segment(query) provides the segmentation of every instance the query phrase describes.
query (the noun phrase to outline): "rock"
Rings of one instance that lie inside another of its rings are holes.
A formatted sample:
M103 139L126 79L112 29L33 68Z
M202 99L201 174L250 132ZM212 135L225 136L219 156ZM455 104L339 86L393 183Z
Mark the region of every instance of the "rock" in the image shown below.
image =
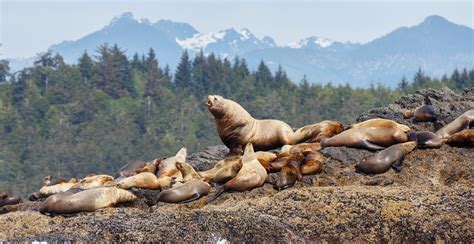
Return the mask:
M213 146L207 147L204 151L200 152L197 152L188 156L187 161L189 163L198 171L203 171L212 168L217 162L225 157L225 156L229 151L227 147L222 145L218 145L220 146Z
M140 198L135 202L119 205L114 208L101 209L92 213L81 213L66 218L61 216L49 217L32 210L35 204L25 203L19 204L16 211L0 215L0 241L112 241L116 242L133 241L177 241L216 242L221 241L244 242L384 242L433 242L437 241L464 242L474 239L474 205L471 201L474 197L474 148L456 148L445 145L438 149L416 149L405 157L400 173L391 169L380 175L366 175L354 172L354 165L375 152L346 148L326 148L321 151L325 159L322 173L303 177L306 182L297 182L294 187L279 191L274 190L271 184L246 192L226 192L210 204L205 204L206 197L187 204L168 204L155 202L159 191L136 189L131 190ZM436 129L434 123L416 123L402 118L402 111L422 104L424 96L429 96L433 104L443 116L441 123L448 122L474 106L474 87L458 95L447 88L439 90L425 90L404 97L395 103L382 108L375 109L359 117L358 121L378 117L393 119L417 129ZM214 146L189 156L188 160L198 171L210 168L228 153L226 146Z

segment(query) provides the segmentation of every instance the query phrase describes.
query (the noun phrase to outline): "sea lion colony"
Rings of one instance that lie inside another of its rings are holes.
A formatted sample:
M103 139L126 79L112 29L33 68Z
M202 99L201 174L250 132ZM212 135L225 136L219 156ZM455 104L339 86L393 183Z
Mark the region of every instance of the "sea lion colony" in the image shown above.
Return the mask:
M386 172L391 168L400 172L404 157L417 148L438 148L445 144L458 147L474 147L474 110L469 110L454 120L435 132L425 131L413 131L408 126L386 119L372 119L344 127L341 123L327 120L294 130L285 122L277 120L259 120L252 117L245 109L235 102L216 95L209 95L205 103L214 118L220 139L230 150L226 157L215 164L213 168L199 172L186 162L187 148L181 148L176 155L168 158L158 158L149 162L132 162L119 169L114 176L91 174L82 179L58 179L53 184L51 176L46 176L40 190L28 196L30 201L43 201L39 211L45 214L66 214L95 211L100 208L110 207L122 202L133 201L137 197L128 189L135 188L159 190L158 201L170 203L182 203L196 200L207 195L206 203L213 201L224 192L252 190L266 183L273 184L276 190L282 190L292 186L303 179L303 175L316 174L321 172L325 161L319 150L326 147L338 147L342 146L375 151L379 151L358 163L355 168L356 172L366 174L378 174ZM427 98L424 105L409 110L402 114L406 118L413 117L414 122L423 121L435 121L438 116ZM19 203L23 200L18 192L9 189L0 191L0 207ZM217 189L211 195L211 184L217 185ZM276 178L267 176L278 171Z

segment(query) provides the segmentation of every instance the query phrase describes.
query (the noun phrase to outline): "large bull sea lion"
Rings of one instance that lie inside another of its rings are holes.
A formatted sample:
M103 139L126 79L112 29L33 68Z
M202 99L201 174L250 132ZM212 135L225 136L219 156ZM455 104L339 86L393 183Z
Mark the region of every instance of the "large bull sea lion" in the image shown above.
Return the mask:
M324 122L320 125L317 124L305 126L295 131L286 123L282 121L270 119L264 120L259 120L252 117L242 106L235 102L216 95L209 95L206 99L206 105L210 113L213 115L219 136L222 141L230 150L229 155L242 155L242 148L248 143L252 143L256 151L265 151L277 148L287 144L291 145L314 138L315 140L321 132L326 135L321 137L326 137L331 135L329 128L336 128L334 133L338 132L338 126L331 126L332 123Z

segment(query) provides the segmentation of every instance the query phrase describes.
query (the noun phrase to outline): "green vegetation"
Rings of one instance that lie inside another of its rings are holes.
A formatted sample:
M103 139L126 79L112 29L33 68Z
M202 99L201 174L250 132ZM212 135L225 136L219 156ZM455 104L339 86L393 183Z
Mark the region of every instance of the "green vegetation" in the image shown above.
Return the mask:
M474 70L455 70L449 78L445 76L440 80L428 78L420 69L411 83L404 77L398 89L392 89L379 85L364 89L354 89L349 86L311 85L305 78L297 85L290 81L281 67L273 75L263 61L255 71L250 71L245 60L237 58L231 61L202 53L191 59L185 52L175 74L171 73L169 67L160 67L152 49L146 56L135 55L130 61L119 47L103 45L98 48L95 56L84 53L77 65L65 64L61 56L41 53L33 66L11 75L6 61L0 61L0 188L14 187L25 193L38 189L44 176L50 174L57 178L82 177L91 172L110 174L127 162L135 160L149 160L156 157L172 155L184 145L192 152L221 143L217 135L213 120L203 103L206 94L218 94L239 102L258 119L273 118L284 120L295 128L326 119L338 120L344 123L352 122L359 114L373 108L383 106L394 101L404 94L423 88L447 86L457 91L474 85Z

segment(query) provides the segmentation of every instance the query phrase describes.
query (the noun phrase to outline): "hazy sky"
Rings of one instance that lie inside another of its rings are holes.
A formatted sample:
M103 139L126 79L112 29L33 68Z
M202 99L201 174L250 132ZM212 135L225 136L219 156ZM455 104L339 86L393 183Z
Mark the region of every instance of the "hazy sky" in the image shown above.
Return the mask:
M383 35L401 26L414 26L430 15L440 15L455 23L474 27L473 1L353 1L327 1L295 0L291 1L249 0L182 1L178 0L160 1L84 1L62 0L44 1L0 0L0 42L4 44L0 51L3 57L29 57L47 49L51 45L66 40L74 40L101 28L115 16L127 11L132 12L136 18L148 18L153 22L159 19L168 19L191 24L200 32L217 31L231 27L240 28L246 27L258 37L268 35L274 38L278 45L287 44L312 35L322 36L339 41L367 42Z

